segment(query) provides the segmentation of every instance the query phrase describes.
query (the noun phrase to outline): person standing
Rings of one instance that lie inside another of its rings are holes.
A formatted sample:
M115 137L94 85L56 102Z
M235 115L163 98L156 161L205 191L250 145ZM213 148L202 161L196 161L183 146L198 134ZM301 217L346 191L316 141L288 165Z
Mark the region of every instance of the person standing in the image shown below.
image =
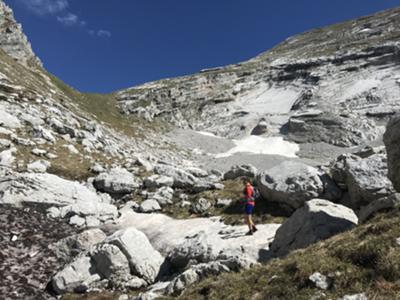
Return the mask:
M244 189L243 191L245 203L245 221L249 228L249 232L245 235L253 235L253 233L257 231L257 229L253 221L252 216L254 211L255 205L255 193L254 189L252 185L248 179L244 179L243 181L244 185Z

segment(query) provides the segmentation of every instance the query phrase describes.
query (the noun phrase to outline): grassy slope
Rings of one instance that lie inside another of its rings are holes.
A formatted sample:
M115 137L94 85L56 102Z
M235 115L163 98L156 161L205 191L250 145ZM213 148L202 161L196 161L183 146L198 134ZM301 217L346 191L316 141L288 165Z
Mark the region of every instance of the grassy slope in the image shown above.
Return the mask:
M240 273L226 274L216 277L211 277L188 289L179 299L206 299L309 299L320 292L309 283L308 277L316 271L333 277L333 287L323 293L327 296L320 299L336 299L345 295L366 292L370 299L400 299L400 246L395 242L400 235L400 212L392 212L378 216L366 224L358 227L351 231L341 234L303 250L299 250L282 259L276 259L264 265Z

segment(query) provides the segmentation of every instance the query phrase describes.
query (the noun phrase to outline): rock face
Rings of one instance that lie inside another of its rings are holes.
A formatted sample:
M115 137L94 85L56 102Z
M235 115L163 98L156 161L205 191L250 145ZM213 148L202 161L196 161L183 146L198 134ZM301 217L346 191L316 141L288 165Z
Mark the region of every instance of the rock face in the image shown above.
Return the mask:
M371 203L373 201L393 193L394 191L392 184L387 177L387 169L386 154L375 154L366 158L362 158L352 155L342 155L334 162L331 168L332 177L339 187L348 192L350 197L350 205L355 208Z
M393 183L393 184L397 191L400 191L400 146L399 148L400 142L400 115L395 116L389 123L387 127L386 131L384 135L384 141L386 146L388 159L388 171L389 177Z
M339 233L352 228L358 223L358 218L352 210L344 206L332 203L326 200L315 199L305 203L303 207L299 209L279 228L272 244L271 249L276 256L283 256L296 249L303 248L320 240L328 238L335 234Z
M121 91L116 96L120 109L127 114L136 114L148 120L162 119L180 127L210 132L223 137L238 138L251 133L260 134L265 133L266 124L259 121L268 120L268 134L285 134L286 138L302 143L323 142L342 147L348 147L374 140L382 133L379 127L399 108L398 99L399 94L397 73L393 66L396 65L399 48L396 36L399 32L399 9L392 9L370 16L343 23L338 26L329 26L291 37L271 50L245 62L229 66L204 70L197 74L152 82Z
M33 52L31 46L26 37L22 31L21 25L16 22L14 18L12 10L2 1L0 1L0 46L6 53L19 62L26 66L42 66L40 61Z
M263 198L269 201L279 202L293 209L299 208L306 201L318 197L324 193L324 185L320 177L317 169L298 162L286 161L258 175L257 180L257 186Z

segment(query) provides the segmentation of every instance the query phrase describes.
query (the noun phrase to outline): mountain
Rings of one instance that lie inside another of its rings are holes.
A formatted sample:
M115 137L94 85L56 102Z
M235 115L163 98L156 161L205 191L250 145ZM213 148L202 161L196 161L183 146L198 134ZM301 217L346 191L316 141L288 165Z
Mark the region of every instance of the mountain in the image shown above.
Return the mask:
M40 59L35 55L28 40L22 31L21 25L16 22L14 18L12 10L3 2L0 2L0 48L17 61L24 65L33 67L38 66L42 66Z
M153 299L157 298L208 299L394 299L398 296L399 259L398 255L399 217L399 116L392 118L400 108L399 37L400 8L394 9L297 35L246 62L202 71L193 75L157 81L104 95L80 93L46 71L9 8L0 0L0 249L0 291L4 299L77 299L83 292L88 299ZM244 179L258 186L254 218L258 231L243 225L242 191Z
M348 147L363 144L374 140L382 134L381 124L400 107L398 103L400 89L398 73L399 37L399 9L393 9L370 16L314 30L292 37L270 50L248 61L234 65L202 71L198 74L177 78L161 80L118 92L116 96L120 108L124 113L141 115L149 119L160 118L181 127L210 132L223 137L239 138L256 131L257 125L262 121L267 123L268 135L283 135L289 140L301 143L314 142L322 142L343 147Z

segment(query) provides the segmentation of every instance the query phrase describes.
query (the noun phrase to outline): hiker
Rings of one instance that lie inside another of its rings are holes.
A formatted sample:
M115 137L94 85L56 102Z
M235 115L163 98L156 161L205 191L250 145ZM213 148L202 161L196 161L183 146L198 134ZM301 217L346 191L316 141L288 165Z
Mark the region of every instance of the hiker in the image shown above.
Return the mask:
M244 196L245 206L245 221L249 228L249 232L245 235L253 235L253 233L257 231L257 229L252 219L252 217L255 205L255 193L254 189L252 185L248 179L244 179L243 182L245 187L243 192Z

